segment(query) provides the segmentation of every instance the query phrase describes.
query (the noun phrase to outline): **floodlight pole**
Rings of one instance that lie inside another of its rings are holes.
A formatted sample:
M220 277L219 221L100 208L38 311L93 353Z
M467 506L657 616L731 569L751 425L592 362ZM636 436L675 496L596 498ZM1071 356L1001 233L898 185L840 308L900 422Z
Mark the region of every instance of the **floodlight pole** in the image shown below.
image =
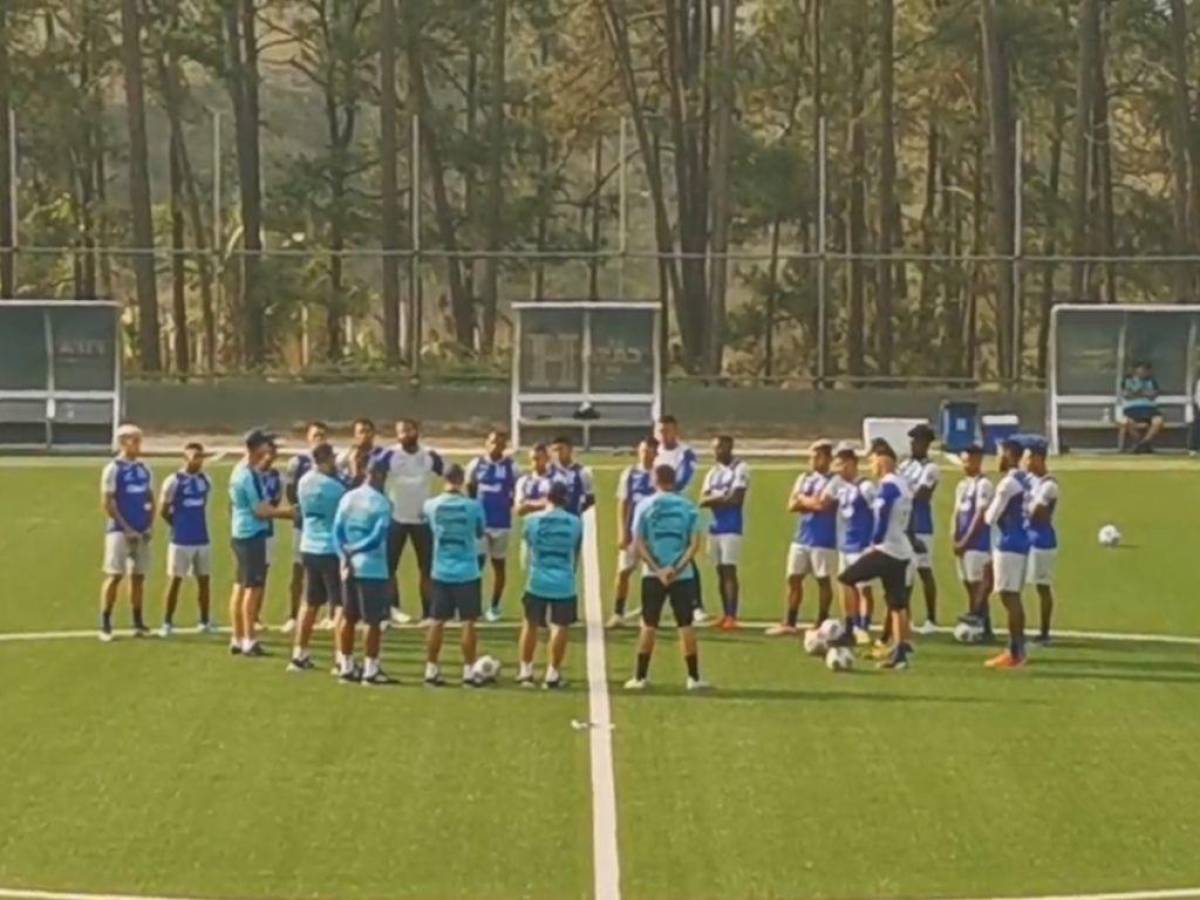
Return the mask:
M824 389L827 370L827 237L827 120L822 116L818 122L818 205L817 228L817 303L818 321L817 336L818 340L817 379L816 388Z

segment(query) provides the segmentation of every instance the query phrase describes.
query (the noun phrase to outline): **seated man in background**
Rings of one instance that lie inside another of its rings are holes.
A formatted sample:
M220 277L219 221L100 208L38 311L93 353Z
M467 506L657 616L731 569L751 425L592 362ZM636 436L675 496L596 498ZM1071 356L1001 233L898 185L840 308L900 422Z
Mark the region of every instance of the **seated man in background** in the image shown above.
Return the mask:
M1122 418L1120 425L1120 447L1121 451L1130 450L1135 454L1152 453L1154 440L1164 428L1164 419L1157 405L1159 387L1148 362L1139 361L1123 381L1121 390Z

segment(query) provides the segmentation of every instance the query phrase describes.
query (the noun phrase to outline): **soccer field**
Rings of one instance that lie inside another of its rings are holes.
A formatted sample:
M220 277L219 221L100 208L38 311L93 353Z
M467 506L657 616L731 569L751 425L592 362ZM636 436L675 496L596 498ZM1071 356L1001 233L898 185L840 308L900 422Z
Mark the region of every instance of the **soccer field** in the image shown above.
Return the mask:
M571 727L589 716L583 628L575 634L565 693L521 691L512 684L520 574L511 580L504 623L485 629L482 648L505 662L505 678L495 690L428 690L420 685L421 632L390 631L383 664L402 684L378 691L345 687L324 674L287 675L285 639L272 631L267 660L230 659L223 636L94 640L100 557L99 464L0 465L5 596L0 614L0 769L7 773L0 808L0 889L202 898L593 897L592 732ZM1034 654L1028 670L1007 673L984 670L985 649L958 646L945 636L921 639L914 669L889 676L862 662L852 674L833 675L791 641L748 628L737 634L702 634L702 665L716 692L688 696L672 633L665 631L645 695L622 694L635 655L633 629L606 636L621 894L627 898L998 897L1200 888L1200 644L1074 636ZM1189 543L1200 498L1200 467L1063 468L1058 626L1069 630L1200 638ZM783 506L796 470L774 460L753 467L743 579L743 616L756 621L775 619L782 609L784 560L793 525ZM607 610L614 549L615 461L598 468L598 548ZM222 612L230 589L224 468L216 468L214 607ZM964 604L943 534L936 547L943 622L952 622ZM284 618L286 583L282 572L272 579L267 621ZM147 584L148 623L161 620L162 564ZM1095 532L1108 521L1120 526L1126 541L1117 551L1099 548ZM947 521L954 477L949 471L938 494L939 523ZM415 610L415 573L405 560L405 605ZM193 594L186 588L177 624L193 622ZM329 663L328 636L320 635L317 661ZM706 599L713 608L717 593L706 566ZM458 651L450 639L444 659L452 672ZM124 599L115 620L129 624Z

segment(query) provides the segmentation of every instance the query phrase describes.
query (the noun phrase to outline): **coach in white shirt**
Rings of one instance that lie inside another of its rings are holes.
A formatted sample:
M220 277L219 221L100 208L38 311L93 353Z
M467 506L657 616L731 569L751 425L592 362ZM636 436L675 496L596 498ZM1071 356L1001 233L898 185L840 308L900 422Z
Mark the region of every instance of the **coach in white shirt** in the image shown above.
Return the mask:
M388 547L388 564L394 588L391 617L393 622L403 625L411 619L400 610L397 571L406 545L411 541L416 555L420 576L422 620L429 619L430 572L432 552L432 534L423 513L424 504L434 494L436 485L444 470L444 461L438 453L421 445L418 422L413 419L401 419L396 426L397 444L387 450L387 477L385 490L394 507Z

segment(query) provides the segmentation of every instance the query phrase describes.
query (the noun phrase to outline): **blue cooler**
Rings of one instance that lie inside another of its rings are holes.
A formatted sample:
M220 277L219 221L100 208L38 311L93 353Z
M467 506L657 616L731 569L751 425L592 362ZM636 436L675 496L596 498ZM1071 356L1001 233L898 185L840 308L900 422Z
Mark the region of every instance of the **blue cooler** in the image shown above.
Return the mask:
M977 440L979 423L978 416L978 404L973 402L959 401L943 401L940 407L939 423L943 450L952 453L961 453Z
M1001 441L1020 432L1020 424L1019 417L1014 414L991 414L981 416L981 427L983 448L985 453L989 455L996 455Z

